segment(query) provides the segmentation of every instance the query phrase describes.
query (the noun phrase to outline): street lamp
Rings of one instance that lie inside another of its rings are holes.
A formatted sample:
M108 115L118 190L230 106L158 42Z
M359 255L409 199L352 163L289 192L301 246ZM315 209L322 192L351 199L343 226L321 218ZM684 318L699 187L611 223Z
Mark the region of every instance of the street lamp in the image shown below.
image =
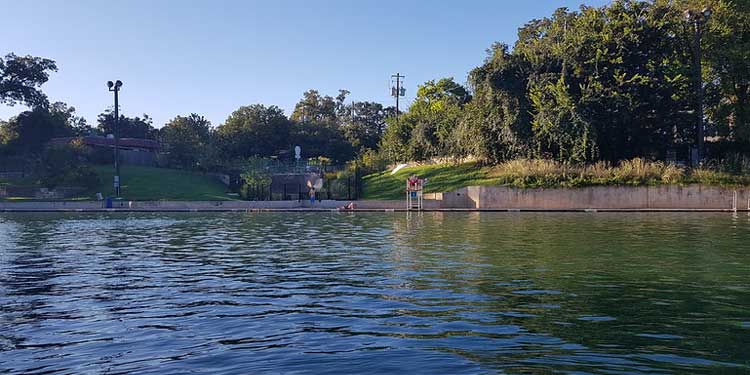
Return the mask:
M115 193L118 198L120 197L120 177L119 154L118 124L119 122L119 114L118 93L123 83L119 79L116 82L108 81L107 85L110 92L114 92L114 128L113 132L114 140L114 165L115 167L114 184Z
M697 130L697 134L698 152L697 156L698 162L702 162L704 155L704 143L705 139L704 135L703 110L703 100L704 94L701 69L702 51L701 42L704 26L708 21L712 13L711 8L705 8L700 12L689 10L685 10L685 19L693 28L693 75L696 94Z

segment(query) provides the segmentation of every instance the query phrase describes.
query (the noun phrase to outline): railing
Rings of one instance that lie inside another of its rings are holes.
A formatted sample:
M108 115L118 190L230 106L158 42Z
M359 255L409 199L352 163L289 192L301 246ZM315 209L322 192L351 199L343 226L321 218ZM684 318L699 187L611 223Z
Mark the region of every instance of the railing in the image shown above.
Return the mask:
M294 200L301 201L309 199L310 190L307 186L300 183L285 183L283 184L276 184L251 187L245 193L245 199L253 201L267 201ZM316 191L316 200L356 200L360 198L361 194L361 183L353 177L346 179L339 179L327 182L324 187Z
M299 161L270 161L265 167L268 172L272 174L293 174L316 173L328 173L341 171L345 169L345 166L341 165L331 165L313 162L314 161L301 160Z

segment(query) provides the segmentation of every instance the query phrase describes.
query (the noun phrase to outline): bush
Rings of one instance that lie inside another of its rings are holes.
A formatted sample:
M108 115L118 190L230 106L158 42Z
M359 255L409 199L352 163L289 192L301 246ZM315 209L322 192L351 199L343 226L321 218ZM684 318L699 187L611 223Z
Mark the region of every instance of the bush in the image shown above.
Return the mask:
M88 165L82 165L77 167L73 170L68 173L64 180L64 185L79 186L89 189L96 187L100 182L99 177L94 168Z
M708 163L711 168L717 170L730 174L737 175L750 175L750 157L739 153L732 153L719 160Z
M384 153L372 149L368 149L362 153L359 159L359 166L361 167L361 171L362 175L370 174L379 172L387 169L389 165L388 159Z
M552 160L538 159L517 159L501 163L493 169L492 176L498 179L498 183L523 188L562 187L571 187L601 185L637 185L678 184L686 182L686 174L682 168L673 164L658 162L652 162L642 159L634 159L621 162L616 168L605 162L600 162L590 165L564 163Z
M248 158L243 172L241 176L243 183L240 190L241 197L246 200L262 200L268 198L269 188L271 182L271 178L267 165L268 161L260 158Z
M632 185L645 185L662 183L667 184L676 184L684 181L684 173L682 169L676 165L659 162L650 162L640 158L627 160L620 163L619 167L613 169L613 182L617 184Z
M492 172L493 177L498 178L500 184L505 184L520 187L530 187L534 188L556 186L564 183L571 175L572 170L570 166L553 160L535 159L518 159L500 163Z
M86 158L89 162L94 164L101 165L113 164L114 156L114 152L112 148L104 147L94 147L86 153Z
M38 173L41 185L50 189L60 186L76 186L88 188L92 188L99 183L98 176L92 167L84 163L87 150L80 142L73 142L69 144L59 145L51 145L45 148L41 156L38 169Z
M750 175L742 175L732 174L718 170L704 167L705 168L697 168L692 170L688 182L709 185L732 186L746 186L750 185Z

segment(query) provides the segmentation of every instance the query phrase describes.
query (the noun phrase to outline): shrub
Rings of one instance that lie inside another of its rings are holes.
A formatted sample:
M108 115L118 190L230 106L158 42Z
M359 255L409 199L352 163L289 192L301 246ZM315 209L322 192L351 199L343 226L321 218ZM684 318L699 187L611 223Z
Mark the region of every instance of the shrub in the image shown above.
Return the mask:
M589 165L564 163L552 160L540 159L517 159L504 162L493 168L492 175L501 184L524 188L559 187L570 187L600 185L641 185L662 183L667 184L678 184L686 181L685 172L680 166L659 162L650 162L643 159L634 159L621 162L616 168L605 162L599 162Z
M693 169L687 182L709 185L732 186L746 186L750 185L750 175L731 174L714 168L706 167Z
M368 149L362 153L359 159L359 165L361 168L361 172L363 175L380 172L387 169L389 165L388 159L384 153L370 149Z
M730 174L737 175L750 175L750 157L744 155L739 153L730 153L724 158L717 161L710 162L708 163L711 168L717 170Z
M75 186L88 188L92 188L100 182L97 174L91 166L84 163L86 152L85 146L77 142L73 142L69 144L48 146L44 149L39 162L38 173L41 185L50 189L60 186Z
M493 176L498 178L500 183L518 187L525 187L534 188L556 186L561 184L568 180L571 174L571 167L565 164L556 161L543 159L518 159L500 163L493 171Z
M621 162L619 166L613 169L615 183L630 185L634 185L655 184L659 183L672 184L681 183L684 179L684 173L682 169L676 165L659 162L650 162L640 158L634 159Z
M70 171L67 175L64 180L64 185L79 186L89 189L96 187L100 182L99 177L95 170L91 166L87 165L81 165Z
M240 191L241 198L248 200L262 200L268 198L269 188L271 183L271 179L266 160L258 158L248 158L244 170L244 171L241 175L243 182Z

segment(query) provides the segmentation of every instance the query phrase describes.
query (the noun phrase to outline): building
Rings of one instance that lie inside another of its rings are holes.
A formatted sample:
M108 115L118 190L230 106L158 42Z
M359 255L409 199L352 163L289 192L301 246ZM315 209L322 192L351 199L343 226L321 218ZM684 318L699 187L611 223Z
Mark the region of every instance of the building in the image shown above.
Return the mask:
M121 138L117 141L121 163L128 165L157 166L157 157L161 147L158 141L149 139L131 138ZM50 144L67 144L75 140L79 140L86 146L95 151L105 150L114 148L115 142L114 138L99 136L85 136L83 137L66 137L54 138L50 140Z

